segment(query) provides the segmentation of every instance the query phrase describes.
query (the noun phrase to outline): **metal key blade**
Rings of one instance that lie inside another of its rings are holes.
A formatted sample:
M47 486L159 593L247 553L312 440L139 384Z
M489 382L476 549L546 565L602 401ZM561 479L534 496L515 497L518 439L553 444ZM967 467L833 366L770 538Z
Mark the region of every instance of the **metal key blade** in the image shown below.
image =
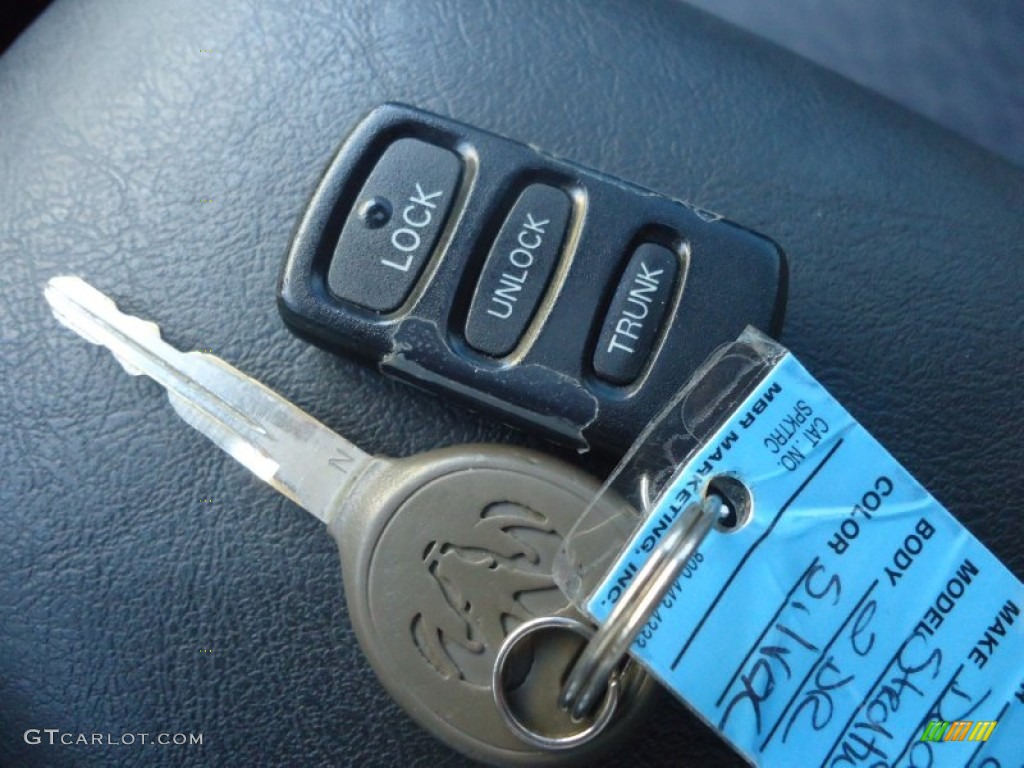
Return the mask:
M110 298L76 276L62 276L50 278L43 293L60 322L90 342L107 347L130 374L150 377L166 388L170 402L181 417L261 479L327 524L337 501L373 458L268 388L213 355L197 352L183 353L162 340L158 325L122 313Z

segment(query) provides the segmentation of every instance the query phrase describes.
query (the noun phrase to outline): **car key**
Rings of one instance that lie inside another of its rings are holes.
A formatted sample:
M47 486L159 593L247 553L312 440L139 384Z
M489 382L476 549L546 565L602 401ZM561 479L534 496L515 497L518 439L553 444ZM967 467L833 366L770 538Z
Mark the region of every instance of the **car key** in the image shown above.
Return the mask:
M595 446L620 454L715 348L732 340L749 324L776 336L781 327L786 291L786 264L781 249L769 239L714 214L556 158L537 149L443 117L398 104L385 104L372 111L351 133L326 172L295 235L280 280L278 302L283 318L296 333L333 351L367 358L384 372L584 451Z
M509 731L493 701L490 684L495 657L510 625L540 615L575 615L551 579L551 562L563 537L599 488L593 479L576 468L531 451L505 446L462 446L396 460L370 456L258 382L211 354L179 351L162 340L157 325L121 313L112 300L77 277L61 276L50 279L44 293L59 321L92 343L106 346L131 375L148 375L166 388L171 404L180 416L261 479L324 522L338 543L351 622L363 649L384 686L414 719L452 746L476 758L497 764L543 764L604 752L626 733L657 686L644 673L630 672L622 682L617 722L586 745L556 753L529 747ZM526 663L517 694L528 718L557 736L584 728L556 706L560 670L567 670L579 646L561 644L553 650L536 649L536 667L549 670L535 675Z

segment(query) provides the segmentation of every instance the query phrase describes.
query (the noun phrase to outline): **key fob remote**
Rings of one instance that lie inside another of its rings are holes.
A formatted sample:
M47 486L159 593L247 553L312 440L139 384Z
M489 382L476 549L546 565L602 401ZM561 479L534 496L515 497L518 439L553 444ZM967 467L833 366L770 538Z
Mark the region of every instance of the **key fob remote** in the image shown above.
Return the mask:
M774 335L781 328L786 292L786 261L780 248L768 238L706 211L548 155L534 148L409 106L385 103L359 122L331 163L295 235L279 284L278 304L285 322L298 334L330 350L363 357L387 373L583 451L595 446L620 454L715 348L734 339L749 324Z

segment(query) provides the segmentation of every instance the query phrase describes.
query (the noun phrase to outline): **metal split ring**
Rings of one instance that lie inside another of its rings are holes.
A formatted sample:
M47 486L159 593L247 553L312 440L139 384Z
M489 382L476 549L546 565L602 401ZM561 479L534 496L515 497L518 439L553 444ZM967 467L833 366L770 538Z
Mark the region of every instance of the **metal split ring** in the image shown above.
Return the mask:
M500 714L511 731L526 743L547 750L562 750L580 746L600 734L614 718L622 692L622 680L631 661L627 653L637 635L677 578L679 573L721 517L724 508L723 499L716 493L710 493L703 499L687 507L655 547L605 621L596 631L577 619L555 616L538 618L521 624L507 636L496 656L492 679L493 696ZM600 706L589 725L570 735L552 736L540 733L528 726L513 712L505 686L505 672L512 651L531 634L550 629L569 630L587 639L558 695L558 707L571 715L573 722L582 722L593 709L599 696L604 695Z
M606 692L600 707L590 724L571 734L554 736L541 733L526 725L513 711L505 686L505 672L510 656L515 648L531 635L547 630L567 630L580 636L589 642L595 633L590 626L577 619L558 616L535 618L520 625L507 635L496 656L492 675L492 689L495 703L505 723L513 733L526 743L545 750L558 751L577 747L589 741L604 731L616 713L622 693L621 674L614 670L608 679ZM554 687L551 696L553 707L557 687ZM573 722L580 722L583 718L573 718Z
M638 634L678 576L680 571L712 529L722 513L723 501L717 494L710 494L703 499L687 507L678 520L656 546L647 561L613 608L606 621L599 627L578 658L561 692L558 704L578 719L591 710L601 692L609 685L613 674Z

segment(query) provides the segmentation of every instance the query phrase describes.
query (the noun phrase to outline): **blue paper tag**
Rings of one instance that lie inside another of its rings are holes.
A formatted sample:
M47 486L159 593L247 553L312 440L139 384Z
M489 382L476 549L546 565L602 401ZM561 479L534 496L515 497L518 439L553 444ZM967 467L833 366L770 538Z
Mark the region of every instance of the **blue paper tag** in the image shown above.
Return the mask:
M710 476L732 474L752 490L753 510L748 524L733 533L712 533L687 565L634 644L631 653L725 737L747 759L760 766L1022 766L1024 713L1024 586L857 423L791 355L786 355L676 476L586 607L596 621L603 621L672 519L691 501L699 499Z

